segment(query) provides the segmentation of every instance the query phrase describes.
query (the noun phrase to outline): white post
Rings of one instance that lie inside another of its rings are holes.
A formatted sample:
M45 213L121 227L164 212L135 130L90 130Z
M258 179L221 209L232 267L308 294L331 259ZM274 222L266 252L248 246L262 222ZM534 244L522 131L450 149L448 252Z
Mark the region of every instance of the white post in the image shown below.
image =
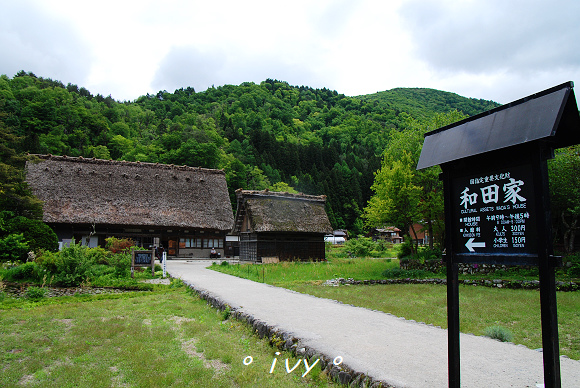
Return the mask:
M166 252L164 252L162 253L163 267L163 278L167 277L166 276L166 268L167 256Z

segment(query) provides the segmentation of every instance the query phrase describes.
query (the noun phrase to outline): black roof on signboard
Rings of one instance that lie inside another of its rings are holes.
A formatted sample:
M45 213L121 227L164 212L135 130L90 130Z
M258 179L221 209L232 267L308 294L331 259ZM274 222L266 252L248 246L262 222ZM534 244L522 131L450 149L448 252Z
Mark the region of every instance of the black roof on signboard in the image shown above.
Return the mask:
M580 143L580 117L573 89L573 82L568 82L563 84L510 103L458 122L427 133L418 164L416 169L421 169L450 162L468 157L533 141L547 140L553 148L560 148Z

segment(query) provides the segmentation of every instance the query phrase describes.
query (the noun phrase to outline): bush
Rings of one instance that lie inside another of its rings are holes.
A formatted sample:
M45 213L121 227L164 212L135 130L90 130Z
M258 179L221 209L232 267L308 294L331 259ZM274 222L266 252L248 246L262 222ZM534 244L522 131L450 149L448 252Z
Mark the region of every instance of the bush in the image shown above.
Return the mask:
M21 233L28 244L30 250L36 251L41 250L57 251L59 246L58 243L58 238L54 231L47 225L43 221L31 219L19 216L8 220L5 227L9 233Z
M569 276L573 278L580 278L580 251L571 255L569 255L563 258L564 267L563 268L564 272Z
M413 246L411 241L410 240L403 242L400 246L399 253L398 251L397 258L401 259L406 257L411 256L413 250Z
M30 248L26 240L22 234L8 234L0 239L0 262L7 261L26 261L28 256L28 252Z
M114 273L116 277L121 278L126 278L130 276L131 262L131 255L127 253L122 254L116 254L112 256L109 260L110 265L114 266Z
M88 260L93 262L97 264L102 264L109 265L109 259L112 255L112 253L100 247L93 248L86 248L85 254Z
M106 276L110 274L113 274L115 271L114 267L108 265L102 264L93 264L87 274L87 276L91 279L95 279L99 277Z
M491 326L493 327L489 327L484 330L484 335L493 339L496 339L502 342L511 342L513 338L513 336L511 332L507 329L503 327L499 326Z
M8 270L5 275L8 280L16 280L14 281L24 280L37 281L39 277L40 269L35 262L29 262L24 264L14 267Z
M98 278L104 279L129 278L131 265L131 256L129 253L117 254L112 254L100 247L90 248L74 243L59 252L54 253L46 251L42 251L35 261L39 267L39 272L51 279L51 282L64 286L77 286L88 279L92 282Z
M136 245L132 239L124 238L119 239L114 237L110 237L105 240L106 244L105 246L110 252L115 253L125 253L129 251L131 247Z
M47 272L51 274L56 273L57 269L56 262L58 255L61 253L59 252L41 251L34 261L40 267L43 272Z
M575 264L580 264L580 252L576 252L576 253L568 255L563 258L563 262L569 262Z
M365 257L370 256L372 251L376 249L376 243L370 238L365 237L361 236L356 237L358 238L347 240L344 245L346 250L350 252L353 255L361 257Z
M46 289L41 287L38 287L32 286L27 288L26 294L27 298L35 300L41 299L45 297L46 293Z
M391 242L386 241L382 240L378 240L374 243L376 244L376 248L375 249L380 252L383 252L393 248L394 244Z
M70 246L65 248L55 255L54 260L48 261L44 261L43 264L48 265L46 269L54 275L55 282L60 285L67 287L80 285L83 281L89 277L92 265L96 263L96 258L102 257L99 252L95 253L92 249L72 242Z
M437 249L432 249L426 248L424 249L420 249L414 257L415 258L424 263L432 261L436 261L438 262L442 261L442 253L441 251Z

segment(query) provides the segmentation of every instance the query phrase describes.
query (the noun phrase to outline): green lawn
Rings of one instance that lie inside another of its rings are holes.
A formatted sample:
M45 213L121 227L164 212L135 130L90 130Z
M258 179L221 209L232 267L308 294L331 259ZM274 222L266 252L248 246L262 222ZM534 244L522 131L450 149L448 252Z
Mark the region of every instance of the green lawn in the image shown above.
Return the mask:
M266 340L261 340L245 325L210 307L183 287L154 292L138 292L112 296L55 298L50 304L39 305L29 304L23 308L8 308L0 311L0 387L32 386L53 387L187 387L195 386L212 387L305 387L332 385L317 365L303 378L304 368L303 364L290 374L282 366L269 373L276 351ZM299 360L284 352L277 357L281 366L287 357L293 367Z
M388 268L399 268L398 259L361 259L337 258L327 262L283 262L275 264L255 265L238 264L228 265L212 265L212 269L236 276L283 287L312 282L318 283L335 278L352 278L356 280L373 279L382 279L382 272Z

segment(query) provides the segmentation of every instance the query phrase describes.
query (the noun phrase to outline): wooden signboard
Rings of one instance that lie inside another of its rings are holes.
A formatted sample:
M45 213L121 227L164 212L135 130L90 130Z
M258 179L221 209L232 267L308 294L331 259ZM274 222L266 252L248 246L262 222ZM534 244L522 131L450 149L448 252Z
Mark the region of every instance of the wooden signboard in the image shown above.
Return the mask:
M134 275L134 267L146 267L150 266L152 271L152 276L154 276L155 254L155 250L154 249L150 250L134 250L132 253L132 259L131 270L132 278Z
M547 160L553 157L553 149L580 144L580 117L573 89L573 83L569 82L431 132L427 132L417 170L438 165L442 168L441 177L444 183L446 244L448 317L449 387L459 388L460 384L458 263L537 265L539 270L545 388L557 388L561 386L554 268L559 264L552 247Z

